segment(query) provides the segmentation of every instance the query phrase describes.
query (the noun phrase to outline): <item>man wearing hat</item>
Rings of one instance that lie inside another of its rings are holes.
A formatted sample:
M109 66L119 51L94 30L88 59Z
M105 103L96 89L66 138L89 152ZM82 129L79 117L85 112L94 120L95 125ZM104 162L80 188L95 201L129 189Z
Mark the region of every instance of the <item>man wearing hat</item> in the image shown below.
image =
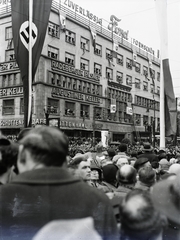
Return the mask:
M151 165L148 158L142 157L140 158L139 158L135 161L134 166L134 167L137 171L138 172L140 168L145 167L150 167Z
M111 204L108 198L103 192L99 191L95 188L89 186L81 180L72 176L67 169L66 159L68 155L68 139L65 134L56 128L45 126L30 130L19 142L20 143L17 164L19 174L14 178L12 182L1 186L0 191L0 226L1 230L0 235L0 239L17 239L29 240L46 224L51 221L59 219L63 220L78 219L89 217L93 219L95 228L103 239L117 239L118 234L116 221Z
M150 143L144 143L142 151L143 151L143 153L138 155L137 158L148 158L148 159L150 163L155 161L158 162L158 157L154 152L154 150Z

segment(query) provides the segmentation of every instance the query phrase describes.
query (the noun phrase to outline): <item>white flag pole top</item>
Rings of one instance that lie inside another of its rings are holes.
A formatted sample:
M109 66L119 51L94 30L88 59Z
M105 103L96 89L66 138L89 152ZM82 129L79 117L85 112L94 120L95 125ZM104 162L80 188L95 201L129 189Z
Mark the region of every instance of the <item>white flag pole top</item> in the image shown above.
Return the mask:
M29 0L29 36L30 34L29 41L29 64L28 79L29 93L28 110L28 116L27 121L28 121L27 125L29 125L31 116L32 104L32 27L33 11L33 0Z

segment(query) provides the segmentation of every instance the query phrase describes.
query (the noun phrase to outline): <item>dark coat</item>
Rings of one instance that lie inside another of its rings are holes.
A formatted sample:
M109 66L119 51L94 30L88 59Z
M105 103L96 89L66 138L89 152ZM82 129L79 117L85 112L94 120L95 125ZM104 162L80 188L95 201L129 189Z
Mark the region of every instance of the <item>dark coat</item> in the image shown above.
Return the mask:
M13 239L24 240L31 239L41 227L50 221L60 219L72 219L83 218L91 216L94 220L95 228L104 239L117 239L117 226L112 207L108 198L104 193L92 187L80 180L73 178L67 170L62 168L53 168L48 168L38 169L22 173L15 178L11 183L0 186L0 239L13 240Z
M159 162L158 156L154 153L152 152L144 152L144 153L137 156L138 160L140 158L148 158L148 159L150 163L154 161L157 162Z

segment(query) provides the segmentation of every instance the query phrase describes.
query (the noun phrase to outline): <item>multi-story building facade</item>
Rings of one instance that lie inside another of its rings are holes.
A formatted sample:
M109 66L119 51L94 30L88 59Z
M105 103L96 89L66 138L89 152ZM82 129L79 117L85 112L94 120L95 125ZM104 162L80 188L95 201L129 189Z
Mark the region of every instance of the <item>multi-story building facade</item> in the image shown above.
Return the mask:
M159 100L160 78L160 60L154 55L152 50L135 39L128 40L128 32L116 27L110 30L113 22L108 26L104 28L100 19L79 6L66 4L67 1L60 5L53 1L48 27L42 52L33 84L33 93L32 122L33 126L40 124L46 124L47 111L49 118L60 118L60 128L70 136L78 136L91 137L94 132L96 137L101 137L101 130L108 130L110 139L114 141L121 140L125 137L137 140L137 136L141 136L142 139L151 136L150 129L155 119L155 131L158 132L159 124ZM23 85L19 69L15 59L13 43L11 13L10 5L0 9L0 43L0 128L2 132L12 138L16 136L23 127L24 112L23 99ZM111 105L116 105L115 112L111 112Z

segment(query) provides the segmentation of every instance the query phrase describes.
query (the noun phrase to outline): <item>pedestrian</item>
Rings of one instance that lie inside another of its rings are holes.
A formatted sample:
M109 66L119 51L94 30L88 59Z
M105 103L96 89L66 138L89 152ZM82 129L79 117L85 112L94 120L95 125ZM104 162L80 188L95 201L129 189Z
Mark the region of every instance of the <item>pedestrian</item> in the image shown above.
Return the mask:
M95 228L102 239L117 239L118 235L116 221L111 204L107 196L103 193L85 183L81 179L75 178L68 172L66 159L68 155L68 139L65 134L58 129L53 127L44 126L30 130L19 142L19 151L17 163L19 173L11 182L0 187L0 216L1 239L17 239L29 240L47 223L54 220L64 220L77 219L89 217L93 219Z

